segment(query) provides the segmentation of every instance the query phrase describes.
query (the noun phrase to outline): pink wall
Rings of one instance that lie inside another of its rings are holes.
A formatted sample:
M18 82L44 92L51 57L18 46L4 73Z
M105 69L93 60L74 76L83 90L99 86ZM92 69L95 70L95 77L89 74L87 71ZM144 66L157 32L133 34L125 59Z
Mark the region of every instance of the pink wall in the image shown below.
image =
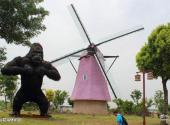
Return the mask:
M71 99L74 100L98 100L109 101L111 100L108 89L107 82L96 60L94 56L86 56L88 57L83 57L80 61L78 72L76 79L75 85L72 94Z

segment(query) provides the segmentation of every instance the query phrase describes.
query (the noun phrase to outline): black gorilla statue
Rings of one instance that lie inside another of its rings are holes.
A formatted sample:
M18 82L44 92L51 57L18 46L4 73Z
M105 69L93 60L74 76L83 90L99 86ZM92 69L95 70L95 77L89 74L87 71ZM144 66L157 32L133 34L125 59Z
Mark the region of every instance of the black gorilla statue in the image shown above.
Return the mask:
M18 116L20 115L20 111L22 107L23 104L28 101L37 103L39 107L41 116L48 116L48 111L49 103L47 99L43 93L41 89L43 78L44 74L45 75L51 79L56 80L60 80L60 75L56 68L55 68L48 62L43 60L43 50L42 46L38 43L33 43L29 52L26 56L22 57L17 57L15 58L11 61L6 64L1 70L2 74L5 75L21 75L21 86L16 95L14 98L13 105L13 110L12 115L14 116Z

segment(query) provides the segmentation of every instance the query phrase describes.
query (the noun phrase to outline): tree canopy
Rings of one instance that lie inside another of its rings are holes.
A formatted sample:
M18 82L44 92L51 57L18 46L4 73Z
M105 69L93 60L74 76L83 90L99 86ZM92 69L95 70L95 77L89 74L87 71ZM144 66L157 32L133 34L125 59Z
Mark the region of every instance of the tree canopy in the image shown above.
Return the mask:
M154 97L154 101L155 105L158 109L159 112L162 112L163 110L163 100L164 102L163 96L163 92L161 90L157 90L155 93Z
M168 25L163 25L159 26L154 30L153 31L148 38L148 43L147 43L142 47L140 52L138 53L136 57L137 67L141 70L151 70L153 73L155 77L159 77L159 76L166 80L170 79L170 23L166 24Z
M6 55L5 57L6 53L5 48L0 48L0 69L2 67L3 63L2 62L6 60Z
M17 83L18 77L16 76L4 76L0 74L0 96L4 96L5 98L5 103L8 99L12 105L12 101L15 93L17 89L17 87L18 81Z
M42 0L0 0L0 38L5 39L7 43L21 44L24 45L30 45L30 41L29 41L33 36L37 35L46 28L42 23L42 22L47 14L48 16L48 11L47 11L42 7L39 4L44 1Z
M68 96L68 92L60 90L56 90L55 92L54 101L53 102L56 108L58 108L58 106L63 104L65 100Z
M138 105L140 98L141 100L142 94L140 91L141 90L136 90L136 89L132 91L131 95L130 95L136 105Z
M123 113L134 114L138 115L142 115L143 109L143 99L141 99L142 95L141 91L136 89L132 91L130 95L133 101L125 100L118 98L113 100L113 101L116 105L118 107L115 109ZM149 109L153 104L153 100L150 98L147 99L147 97L145 101L146 105L145 103L146 107L146 112L148 115Z
M53 90L51 89L46 89L45 92L45 94L49 102L53 102L54 98L54 94L55 94Z
M137 53L136 58L137 66L139 70L144 72L151 71L153 72L153 76L157 78L160 77L161 77L162 81L164 96L164 108L163 113L166 114L167 114L168 110L168 92L166 84L167 82L170 78L170 23L167 24L158 26L157 28L152 31L148 38L148 42L141 48L140 52Z

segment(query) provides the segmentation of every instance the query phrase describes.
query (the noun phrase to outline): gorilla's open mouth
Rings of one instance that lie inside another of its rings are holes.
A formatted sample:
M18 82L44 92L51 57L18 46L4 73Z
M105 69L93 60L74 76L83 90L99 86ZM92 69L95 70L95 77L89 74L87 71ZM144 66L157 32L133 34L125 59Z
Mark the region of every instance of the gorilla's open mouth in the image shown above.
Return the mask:
M39 56L33 56L32 59L33 64L34 63L38 63L38 64L42 62L43 59Z

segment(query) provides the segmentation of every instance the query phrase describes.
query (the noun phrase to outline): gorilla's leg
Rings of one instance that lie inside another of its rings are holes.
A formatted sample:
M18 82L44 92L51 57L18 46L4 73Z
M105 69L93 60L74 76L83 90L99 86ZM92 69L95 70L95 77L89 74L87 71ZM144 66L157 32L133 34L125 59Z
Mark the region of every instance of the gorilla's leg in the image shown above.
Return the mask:
M20 115L20 111L22 107L23 104L27 101L25 96L24 95L24 94L20 89L16 94L13 101L13 111L11 115L15 116L19 116Z
M36 102L38 104L40 111L40 115L43 116L48 116L48 113L49 103L46 97L43 93L42 91L40 92L36 95L36 99L33 101Z

